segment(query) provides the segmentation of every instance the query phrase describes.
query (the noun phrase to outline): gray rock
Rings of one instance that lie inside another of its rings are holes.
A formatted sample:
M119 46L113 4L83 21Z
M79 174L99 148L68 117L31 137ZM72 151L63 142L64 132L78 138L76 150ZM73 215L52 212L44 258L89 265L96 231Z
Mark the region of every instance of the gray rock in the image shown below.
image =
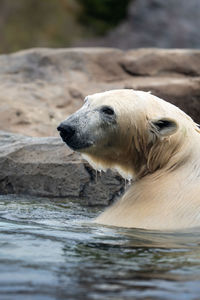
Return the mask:
M0 131L0 194L18 194L31 195L43 197L62 197L88 205L107 205L117 197L122 192L124 185L123 179L116 173L110 172L104 173L97 178L94 170L76 154L67 148L60 138L51 137L47 138L34 138Z

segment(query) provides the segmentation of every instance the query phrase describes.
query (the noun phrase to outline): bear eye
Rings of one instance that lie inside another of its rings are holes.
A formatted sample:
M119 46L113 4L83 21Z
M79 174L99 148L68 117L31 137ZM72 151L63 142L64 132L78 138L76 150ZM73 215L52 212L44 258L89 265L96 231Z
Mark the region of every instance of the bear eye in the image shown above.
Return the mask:
M114 111L111 107L107 106L103 106L101 109L101 112L107 115L114 115Z

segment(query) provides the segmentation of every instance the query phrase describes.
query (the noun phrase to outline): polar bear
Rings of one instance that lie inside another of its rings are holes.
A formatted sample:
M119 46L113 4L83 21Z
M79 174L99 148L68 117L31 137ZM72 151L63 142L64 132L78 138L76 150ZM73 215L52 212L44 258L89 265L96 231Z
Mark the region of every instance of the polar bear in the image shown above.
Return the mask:
M92 166L97 169L115 168L127 179L133 178L133 183L121 199L105 210L94 222L112 226L131 227L159 230L174 230L192 227L200 226L200 131L197 125L191 118L177 107L147 92L125 89L123 90L113 90L88 96L82 108L70 116L59 125L58 129L63 140L70 148L83 154Z

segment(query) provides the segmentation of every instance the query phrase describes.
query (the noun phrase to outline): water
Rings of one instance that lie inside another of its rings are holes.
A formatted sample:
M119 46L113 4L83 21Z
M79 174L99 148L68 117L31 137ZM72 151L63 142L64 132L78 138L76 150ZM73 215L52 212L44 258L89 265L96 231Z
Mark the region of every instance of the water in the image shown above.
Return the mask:
M152 232L143 230L114 228L94 225L89 221L99 213L100 209L82 207L78 204L60 200L37 199L8 196L0 196L0 299L5 300L18 299L22 300L33 299L41 300L60 299L96 300L149 299L200 299L200 230L191 230L187 232L169 233Z

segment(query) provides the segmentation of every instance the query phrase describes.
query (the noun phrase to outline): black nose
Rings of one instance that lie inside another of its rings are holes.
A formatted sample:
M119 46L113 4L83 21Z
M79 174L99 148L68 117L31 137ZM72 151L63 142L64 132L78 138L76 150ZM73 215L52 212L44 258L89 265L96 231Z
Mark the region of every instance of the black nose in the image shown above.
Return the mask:
M60 133L60 135L64 141L66 141L70 139L75 133L75 128L70 125L69 125L62 123L57 127L57 129Z

